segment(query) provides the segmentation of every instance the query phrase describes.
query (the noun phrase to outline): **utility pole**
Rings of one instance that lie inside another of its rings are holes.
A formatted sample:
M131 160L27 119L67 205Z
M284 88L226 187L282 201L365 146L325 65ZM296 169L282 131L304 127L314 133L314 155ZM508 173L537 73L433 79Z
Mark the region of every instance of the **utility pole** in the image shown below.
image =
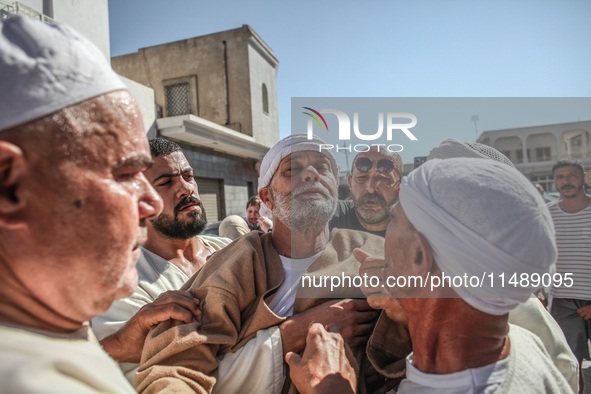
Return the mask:
M340 147L341 146L337 146L337 150L338 152L339 148L343 148L346 159L347 171L348 175L352 174L351 173L351 169L349 165L348 157L349 153L351 153L347 148L349 147L345 141L344 146Z
M472 115L471 117L471 121L474 122L476 137L478 137L477 124L477 123L479 120L479 116L477 115Z

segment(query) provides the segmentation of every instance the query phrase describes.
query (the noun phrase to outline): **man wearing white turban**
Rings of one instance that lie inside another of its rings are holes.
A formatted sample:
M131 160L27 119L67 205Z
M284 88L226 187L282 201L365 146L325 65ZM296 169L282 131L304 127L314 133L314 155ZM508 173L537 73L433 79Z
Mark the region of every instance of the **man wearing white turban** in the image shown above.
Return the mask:
M211 257L206 265L183 286L202 302L203 314L193 323L170 321L156 326L147 337L136 381L136 389L141 393L169 392L180 393L209 393L215 390L218 361L244 349L244 345L261 330L271 329L272 351L254 362L259 372L235 377L233 388L226 388L224 392L279 393L284 385L284 355L288 352L299 352L304 348L308 327L313 320L336 325L343 331L346 341L362 352L377 315L364 300L349 299L362 297L360 290L350 285L316 289L303 288L300 279L303 275L357 275L360 266L352 254L352 249L358 247L379 255L383 250L383 238L366 233L336 229L329 233L328 223L334 212L337 198L338 169L332 152L318 150L323 141L317 137L309 140L306 134L288 136L271 148L262 161L258 189L262 203L260 214L274 216L272 233L252 232L241 237Z
M428 286L414 286L398 281L396 287L386 287L399 304L407 318L413 351L406 359L406 379L402 381L397 393L446 393L493 392L497 393L530 392L563 393L572 391L566 381L553 364L540 340L529 331L508 323L508 313L518 305L528 299L534 287L500 285L499 276L543 275L552 269L556 255L554 231L549 213L539 194L531 184L523 181L523 175L509 166L488 160L459 158L429 161L409 175L401 185L399 203L393 208L386 238L384 278L417 277ZM290 364L292 378L298 387L306 385L300 379L302 366ZM314 344L304 358L319 362L318 345ZM393 320L399 319L397 308L385 308L386 314ZM471 281L447 283L443 277L467 278ZM447 285L432 287L438 281ZM385 341L386 336L371 341Z

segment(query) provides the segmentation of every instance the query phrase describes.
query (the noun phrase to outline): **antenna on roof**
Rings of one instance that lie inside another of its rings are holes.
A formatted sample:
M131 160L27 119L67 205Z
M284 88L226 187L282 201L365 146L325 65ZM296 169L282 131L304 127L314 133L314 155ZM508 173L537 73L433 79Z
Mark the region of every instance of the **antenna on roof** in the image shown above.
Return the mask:
M479 119L479 116L477 115L472 115L471 117L471 121L474 122L475 130L476 135L478 135L477 127L477 123Z

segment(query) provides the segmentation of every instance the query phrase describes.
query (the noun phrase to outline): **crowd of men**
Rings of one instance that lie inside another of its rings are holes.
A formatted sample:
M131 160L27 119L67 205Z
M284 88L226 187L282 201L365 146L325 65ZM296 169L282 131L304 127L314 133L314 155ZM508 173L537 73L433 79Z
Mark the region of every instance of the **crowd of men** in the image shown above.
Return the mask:
M427 162L404 178L400 156L376 147L356 155L348 180L352 196L351 201L338 201L338 167L332 152L318 149L324 140L297 133L274 144L261 163L257 195L247 202L247 218L226 226L237 233L230 238L202 236L207 220L192 169L178 144L159 138L147 140L138 105L96 47L69 27L17 17L0 22L0 169L0 391L20 393L296 393L473 393L564 393L582 390L580 364L589 354L591 307L591 198L584 190L584 166L577 160L560 160L552 170L561 198L548 207L534 186L500 152L479 144L447 139L432 150ZM551 288L551 315L532 294L543 285L502 286L496 279L520 275L541 277L555 272L564 277L572 273L574 286ZM444 277L483 279L476 285L456 285ZM377 277L378 283L356 285L353 277ZM419 286L389 280L412 277L429 285Z

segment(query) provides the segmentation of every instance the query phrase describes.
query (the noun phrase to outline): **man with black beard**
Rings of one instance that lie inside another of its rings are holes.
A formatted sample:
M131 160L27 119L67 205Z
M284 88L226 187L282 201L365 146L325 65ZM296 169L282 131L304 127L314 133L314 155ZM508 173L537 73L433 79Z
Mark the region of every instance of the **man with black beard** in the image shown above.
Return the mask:
M136 265L138 272L138 286L131 297L115 301L107 312L92 320L92 327L99 339L112 334L121 328L144 306L157 300L179 297L179 294L170 291L179 290L186 281L203 266L211 255L231 242L229 238L199 236L207 224L206 213L199 197L197 184L193 176L193 171L179 145L169 140L157 138L149 141L154 166L144 171L145 176L164 201L164 209L159 217L147 221L148 239L141 249L141 253ZM138 363L119 363L129 381L133 384Z
M389 220L389 211L398 200L398 189L403 173L403 164L399 155L386 149L386 147L372 146L368 151L359 153L355 158L348 181L352 196L352 200L339 201L336 212L330 223L330 229L337 228L346 228L366 232L384 237Z

